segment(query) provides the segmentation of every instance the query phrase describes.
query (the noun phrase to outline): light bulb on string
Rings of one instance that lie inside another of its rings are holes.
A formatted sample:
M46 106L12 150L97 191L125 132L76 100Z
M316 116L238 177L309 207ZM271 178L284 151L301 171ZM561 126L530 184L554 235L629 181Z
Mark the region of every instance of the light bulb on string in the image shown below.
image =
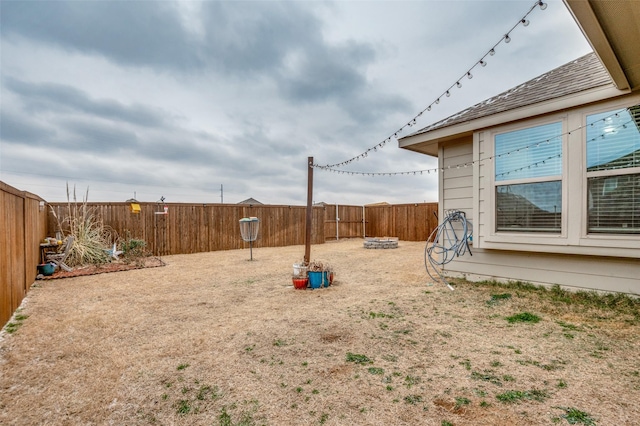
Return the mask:
M510 34L506 34L504 38L505 43L510 43L511 39L509 35Z
M431 105L427 107L427 111L431 111L432 108Z
M547 8L547 4L542 1L539 1L538 4L541 10L545 10Z
M447 96L445 97L450 97L450 92L447 90L445 94Z
M438 104L440 103L440 98L436 99L435 103Z
M489 52L490 57L491 56L494 56L496 52L494 51L496 50L492 48Z
M466 76L467 76L468 79L472 79L473 78L473 74L472 76L471 72L467 72Z
M529 25L529 20L523 18L521 21L522 25L525 27Z
M480 60L479 63L482 67L484 67L488 64L483 60Z
M457 87L460 88L462 87L462 84L458 81L456 84Z

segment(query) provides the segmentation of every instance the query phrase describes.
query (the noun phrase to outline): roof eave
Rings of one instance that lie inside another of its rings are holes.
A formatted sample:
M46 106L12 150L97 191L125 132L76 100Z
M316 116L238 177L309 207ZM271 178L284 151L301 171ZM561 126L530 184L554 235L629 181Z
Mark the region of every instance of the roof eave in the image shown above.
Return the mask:
M601 101L628 94L630 90L620 90L610 84L562 97L487 116L427 132L406 136L398 140L399 147L437 157L439 144L471 135L475 131L516 121L544 115L583 105Z
M563 0L574 19L591 45L595 53L602 62L617 88L621 90L631 89L631 86L615 53L597 17L588 1L582 0Z

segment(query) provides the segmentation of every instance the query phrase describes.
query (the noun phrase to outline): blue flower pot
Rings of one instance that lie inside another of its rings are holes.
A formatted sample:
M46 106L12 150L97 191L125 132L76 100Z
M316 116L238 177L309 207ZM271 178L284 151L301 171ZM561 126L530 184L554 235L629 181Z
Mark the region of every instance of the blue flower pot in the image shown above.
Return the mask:
M308 274L309 280L309 284L312 289L316 289L320 288L324 285L326 285L324 282L324 273L319 271L309 271Z
M38 270L39 273L45 276L49 276L53 274L55 270L55 264L49 263L45 264L41 264L37 266Z

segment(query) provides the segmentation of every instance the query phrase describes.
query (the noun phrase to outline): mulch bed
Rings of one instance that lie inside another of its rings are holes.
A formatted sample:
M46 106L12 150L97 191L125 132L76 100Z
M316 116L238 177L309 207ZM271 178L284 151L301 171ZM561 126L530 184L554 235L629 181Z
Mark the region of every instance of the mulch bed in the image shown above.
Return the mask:
M121 261L112 262L107 264L99 265L87 265L74 268L72 271L65 271L60 269L50 276L47 276L40 274L35 278L38 280L47 280L67 278L107 273L124 271L165 266L166 265L159 257L146 257L140 261L128 263Z

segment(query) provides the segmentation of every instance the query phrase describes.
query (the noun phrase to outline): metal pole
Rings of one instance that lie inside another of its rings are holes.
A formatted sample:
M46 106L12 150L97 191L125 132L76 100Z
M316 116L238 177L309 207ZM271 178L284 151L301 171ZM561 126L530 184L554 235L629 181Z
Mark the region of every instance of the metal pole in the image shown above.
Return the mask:
M253 232L252 230L253 226L253 222L250 222L249 225L249 231L250 249L250 259L252 262L252 250L253 236Z
M223 204L223 184L221 184L220 187L220 192L221 204Z
M338 242L339 238L339 210L337 202L336 204L336 239Z
M313 219L312 210L313 184L313 157L308 157L308 177L307 200L306 217L305 240L305 250L304 261L307 265L310 261L311 244L312 228L312 217Z

